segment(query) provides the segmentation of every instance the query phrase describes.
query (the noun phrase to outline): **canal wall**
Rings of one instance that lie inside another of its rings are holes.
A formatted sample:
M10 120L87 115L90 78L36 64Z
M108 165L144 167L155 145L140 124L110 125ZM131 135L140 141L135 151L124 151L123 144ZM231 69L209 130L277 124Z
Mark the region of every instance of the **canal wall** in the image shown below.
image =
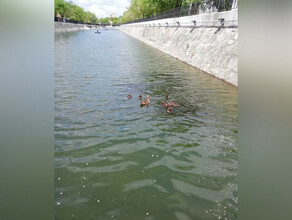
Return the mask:
M170 55L207 73L225 81L235 86L238 86L238 9L224 12L217 12L181 17L158 20L121 25L118 29Z
M87 30L96 29L98 28L94 25L90 25L78 24L62 22L54 22L54 31L57 32L63 32L76 31Z

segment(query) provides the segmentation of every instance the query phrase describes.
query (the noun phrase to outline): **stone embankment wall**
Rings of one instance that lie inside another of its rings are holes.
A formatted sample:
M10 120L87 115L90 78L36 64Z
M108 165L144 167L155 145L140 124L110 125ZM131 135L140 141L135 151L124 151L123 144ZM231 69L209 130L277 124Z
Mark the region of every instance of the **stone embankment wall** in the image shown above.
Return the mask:
M123 25L119 27L120 30L158 49L182 61L206 72L235 86L238 86L238 13L238 9L234 9L226 12L220 12L208 13L190 16L167 19L159 20Z
M54 24L54 28L55 32L60 32L75 31L88 30L93 29L97 29L97 27L93 25L76 24L72 23L59 22L55 22Z

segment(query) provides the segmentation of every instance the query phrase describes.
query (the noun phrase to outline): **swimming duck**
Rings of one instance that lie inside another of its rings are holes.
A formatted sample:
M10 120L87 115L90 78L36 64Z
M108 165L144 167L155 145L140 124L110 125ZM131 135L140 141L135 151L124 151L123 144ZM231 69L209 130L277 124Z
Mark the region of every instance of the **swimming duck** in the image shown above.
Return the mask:
M164 106L166 108L172 107L176 107L179 106L179 105L173 102L165 103L163 100L162 102L162 106Z
M169 107L167 108L165 109L167 109L167 113L171 114L172 112L171 108Z
M132 97L130 93L129 93L127 97L129 98L127 99L132 99Z
M141 93L138 97L139 100L142 100L142 96Z
M148 106L150 102L149 98L151 97L148 95L147 94L146 98L147 99L141 102L141 107L144 106Z
M173 107L179 106L179 105L173 102L169 102L171 103L167 103L171 106L175 106Z
M166 99L169 99L170 97L170 95L168 93L166 96Z
M164 108L169 108L170 106L170 104L168 103L164 103L166 102L162 101L162 106L166 107Z

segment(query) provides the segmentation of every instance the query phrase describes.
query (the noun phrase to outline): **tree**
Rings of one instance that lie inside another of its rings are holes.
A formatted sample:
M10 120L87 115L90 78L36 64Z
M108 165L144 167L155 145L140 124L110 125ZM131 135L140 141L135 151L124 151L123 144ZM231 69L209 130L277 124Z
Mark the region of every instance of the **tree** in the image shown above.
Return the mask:
M58 15L59 15L63 18L69 18L69 19L77 22L90 23L94 23L98 20L97 19L96 15L91 12L83 11L85 10L72 2L73 1L67 2L63 0L55 0L55 6L54 10L55 16Z
M132 0L130 6L120 19L119 18L117 22L124 23L138 19L149 17L175 8L181 8L182 6L186 6L191 4L192 3L197 3L195 9L198 9L199 5L205 0ZM232 0L213 0L215 1L209 0L208 2L212 4L216 4L214 2L218 3L219 1L222 2L227 2L231 1L232 3ZM223 5L226 7L227 3Z
M60 15L63 19L66 12L66 2L65 2L62 0L55 0L55 5L54 12L55 16L58 15Z

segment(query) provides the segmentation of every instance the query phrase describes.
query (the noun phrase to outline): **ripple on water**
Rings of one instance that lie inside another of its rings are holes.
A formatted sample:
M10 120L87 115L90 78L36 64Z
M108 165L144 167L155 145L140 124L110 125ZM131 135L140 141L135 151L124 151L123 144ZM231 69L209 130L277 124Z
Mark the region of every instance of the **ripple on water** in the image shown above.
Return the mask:
M116 30L101 30L102 34L98 36L91 31L70 33L57 35L55 39L55 152L55 219L184 219L225 219L232 220L238 218L237 167L238 150L237 137L237 90L229 85L154 49ZM162 101L172 101L181 105L173 109L173 114L167 114L165 108L160 105ZM137 98L140 93L144 98L150 94L150 107L140 107L140 102ZM127 99L127 93L132 93L133 99ZM165 100L166 93L171 95L169 100Z

